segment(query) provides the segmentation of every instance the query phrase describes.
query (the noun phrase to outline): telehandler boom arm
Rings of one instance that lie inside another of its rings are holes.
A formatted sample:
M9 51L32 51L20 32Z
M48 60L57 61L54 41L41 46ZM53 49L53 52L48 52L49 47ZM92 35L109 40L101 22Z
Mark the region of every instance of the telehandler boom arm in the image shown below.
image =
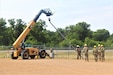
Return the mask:
M17 39L13 44L13 46L16 50L19 46L20 48L20 44L30 31L38 19L42 13L46 14L46 16L51 16L52 14L51 10L49 9L44 9L40 10L40 11L33 20L29 23L25 29L20 35Z

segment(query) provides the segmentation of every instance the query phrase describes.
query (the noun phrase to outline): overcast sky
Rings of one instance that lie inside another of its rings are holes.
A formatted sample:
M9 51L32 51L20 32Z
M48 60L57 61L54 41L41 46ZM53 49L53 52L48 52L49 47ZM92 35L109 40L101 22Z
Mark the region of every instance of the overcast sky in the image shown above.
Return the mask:
M2 17L7 20L10 19L14 18L17 19L21 19L27 23L30 22L41 9L49 8L54 12L55 12L53 16L51 16L51 20L56 27L59 28L65 28L66 26L73 25L77 24L79 22L83 22L83 21L91 25L90 28L91 30L96 31L98 29L104 29L102 28L109 30L112 35L113 31L113 0L0 0L0 18ZM48 25L47 29L54 31L55 29L49 24L48 19L43 13L40 17L40 19L45 20L47 25Z

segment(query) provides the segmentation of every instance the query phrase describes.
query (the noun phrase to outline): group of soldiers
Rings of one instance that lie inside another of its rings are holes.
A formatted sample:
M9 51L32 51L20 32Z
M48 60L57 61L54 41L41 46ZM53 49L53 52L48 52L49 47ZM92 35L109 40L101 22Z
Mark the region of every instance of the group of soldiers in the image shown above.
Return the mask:
M97 61L98 61L99 58L99 61L105 61L105 56L104 58L105 54L105 48L103 47L104 46L99 44L97 48L95 44L93 50L93 54L96 62Z
M97 63L98 60L103 62L104 60L105 62L105 56L104 58L105 54L105 49L103 45L98 44L98 48L95 44L92 50L92 54L94 55L94 59ZM84 46L82 50L78 44L76 48L77 54L77 59L85 59L85 61L89 61L89 51L88 53L89 50L87 44L84 44Z

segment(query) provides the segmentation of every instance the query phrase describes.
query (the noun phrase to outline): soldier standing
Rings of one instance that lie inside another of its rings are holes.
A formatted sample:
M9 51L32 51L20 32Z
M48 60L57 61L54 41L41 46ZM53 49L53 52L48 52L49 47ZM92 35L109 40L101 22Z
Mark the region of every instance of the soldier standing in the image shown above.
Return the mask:
M54 58L54 49L52 48L50 48L50 57L51 59Z
M100 62L101 60L101 46L102 45L98 44L98 56Z
M105 47L104 49L103 45L101 45L101 60L102 62L105 61Z
M85 56L85 61L89 61L88 54L88 49L87 44L84 44L83 52Z
M79 45L78 44L76 48L77 54L77 59L81 59L81 50Z
M97 63L98 60L98 50L96 46L97 45L94 45L93 52L94 58Z

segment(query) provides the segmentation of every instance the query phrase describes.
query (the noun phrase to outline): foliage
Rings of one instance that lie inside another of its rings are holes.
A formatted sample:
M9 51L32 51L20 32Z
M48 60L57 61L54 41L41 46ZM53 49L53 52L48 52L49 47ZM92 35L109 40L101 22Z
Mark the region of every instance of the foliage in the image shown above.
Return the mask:
M99 42L89 38L90 37L86 37L85 39L85 43L89 45L87 46L89 46L93 47L94 45L98 45Z
M105 44L105 45L113 47L113 34L111 35L110 36L107 40Z
M4 45L4 44L8 45L7 42L8 44L7 40L8 42L7 37L8 39L7 33L6 29L7 30L6 26L6 22L5 19L1 18L0 19L0 45ZM4 35L5 34L7 35Z
M108 30L104 29L101 29L97 30L97 31L93 33L94 40L99 41L105 41L109 38L110 34Z
M90 24L88 24L85 22L80 22L74 25L70 25L64 28L65 29L59 28L57 29L59 30L54 31L47 30L45 27L46 27L46 22L42 20L39 20L32 29L25 39L25 43L27 44L36 45L36 44L40 45L45 44L46 46L55 47L69 47L70 43L74 46L78 45L83 46L85 42L86 44L87 42L88 46L91 46L96 45L100 43L104 44L104 45L113 47L113 34L110 35L109 31L105 29L99 29L96 31L95 32L90 30ZM14 20L16 19L9 19L7 24L6 21L6 20L2 18L0 18L0 45L12 45L14 41L15 41L25 28L26 27L26 23L20 19ZM63 34L63 36L59 34L59 31ZM6 25L8 24L9 26Z

